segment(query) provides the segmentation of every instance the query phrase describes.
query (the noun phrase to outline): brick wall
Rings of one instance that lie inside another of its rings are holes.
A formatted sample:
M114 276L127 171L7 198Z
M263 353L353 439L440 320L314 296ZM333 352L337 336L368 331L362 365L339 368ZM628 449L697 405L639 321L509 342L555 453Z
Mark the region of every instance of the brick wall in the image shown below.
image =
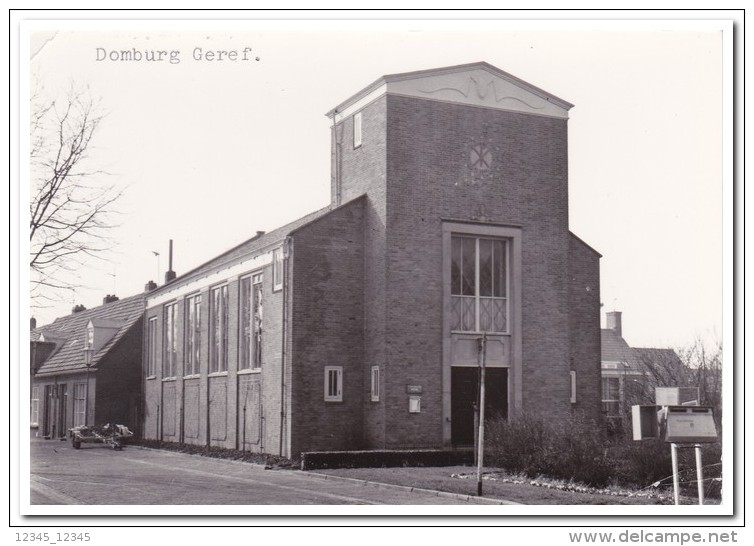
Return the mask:
M141 421L140 411L141 395L141 373L142 319L140 318L107 354L103 359L96 374L97 394L94 411L94 424L114 423L125 425L136 435L140 435Z
M292 345L290 358L292 403L289 418L291 433L291 454L297 456L301 451L351 449L363 447L363 409L370 385L365 385L363 373L364 353L364 212L365 199L358 199L294 232L291 259L293 276L289 294L292 299L291 330ZM324 397L324 366L343 366L342 402L325 402Z
M514 227L521 234L520 278L516 278L522 320L512 325L521 353L511 365L522 372L521 411L547 411L550 416L570 415L570 369L577 369L580 390L578 407L593 408L586 402L592 388L599 387L599 271L596 257L586 245L575 243L568 231L567 120L391 95L376 100L362 109L362 146L353 148L352 117L334 127L332 196L335 205L346 204L293 231L288 268L287 333L283 334L283 292L272 292L271 267L264 268L264 363L261 373L238 375L239 277L228 279L229 303L228 374L207 378L209 289L203 288L201 378L179 379L171 387L177 402L167 404L162 380L162 305L147 310L159 318L157 378L145 381L145 431L164 438L276 453L281 442L284 452L296 457L301 451L357 448L439 447L445 442L443 410L450 386L443 384L444 344L449 332L443 332L443 223ZM343 366L343 402L324 402L324 366ZM408 413L408 384L422 386L422 413ZM371 366L380 366L382 387L379 402L369 400ZM471 148L484 145L492 162L484 170L474 169ZM175 433L168 438L159 413L176 420ZM179 329L179 367L183 362L183 328ZM184 325L183 300L178 302L177 324ZM282 338L286 343L285 382L280 372L283 368ZM581 291L586 283L595 287L587 297ZM290 395L285 408L280 406L283 391Z
M601 404L601 376L600 293L599 254L573 235L570 240L571 254L569 264L569 276L571 280L570 295L571 364L577 375L576 390L576 403L572 405L573 412L582 412L586 418L601 422L602 417Z
M202 302L200 311L201 329L199 377L183 378L186 340L185 335L186 293L176 298L177 348L177 378L163 381L163 336L164 304L150 307L145 314L145 351L148 344L146 330L150 317L158 317L156 378L146 378L144 388L144 432L146 438L201 445L209 444L220 447L278 454L281 414L282 305L283 301L282 291L273 291L272 266L267 266L252 272L263 273L263 311L262 366L260 371L248 372L239 370L240 346L240 279L253 271L244 272L190 294L201 294ZM209 334L211 289L224 283L228 286L228 350L227 373L209 375ZM248 381L258 385L254 400L256 404L252 413L248 403L247 386ZM180 288L180 279L170 287ZM244 420L244 404L248 409ZM244 442L244 425L247 434Z
M511 327L521 329L523 348L523 410L545 407L560 415L569 411L567 388L569 375L568 289L567 276L568 258L567 125L565 120L393 96L388 98L388 244L389 251L388 298L388 387L395 395L387 421L402 424L388 429L393 433L387 444L399 447L409 442L436 445L440 440L440 416L442 345L442 261L441 228L443 219L512 225L522 227L522 324ZM405 405L405 383L424 382L423 418L408 422ZM481 172L471 167L471 146L486 145L492 159L490 168Z
M363 335L364 339L363 380L368 389L370 385L371 366L380 366L383 378L386 364L386 294L387 286L386 235L387 211L386 207L387 187L386 183L387 141L387 99L383 96L362 109L362 145L358 148L353 148L353 117L347 118L337 126L341 147L341 190L343 202L368 194L368 198L364 206L364 277L363 294L365 310ZM363 425L365 446L372 448L383 448L385 439L385 405L382 400L378 404L367 400L364 405Z

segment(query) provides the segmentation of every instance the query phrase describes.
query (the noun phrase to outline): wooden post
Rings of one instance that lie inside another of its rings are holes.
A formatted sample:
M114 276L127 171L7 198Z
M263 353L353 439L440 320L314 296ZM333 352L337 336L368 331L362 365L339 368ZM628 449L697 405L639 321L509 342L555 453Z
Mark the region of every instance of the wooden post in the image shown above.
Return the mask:
M479 404L479 420L478 437L477 460L477 492L478 496L482 496L482 472L483 460L484 438L485 399L485 371L486 349L486 332L480 340L479 352L480 354L480 367Z

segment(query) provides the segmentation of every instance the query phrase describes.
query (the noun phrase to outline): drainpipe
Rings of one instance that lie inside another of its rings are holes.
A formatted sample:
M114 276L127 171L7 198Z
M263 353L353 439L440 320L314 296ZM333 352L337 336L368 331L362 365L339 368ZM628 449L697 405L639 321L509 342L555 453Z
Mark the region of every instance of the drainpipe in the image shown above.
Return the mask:
M334 165L333 165L335 188L335 207L340 206L341 202L341 161L342 155L341 151L342 139L342 132L339 138L336 124L337 110L333 112L332 121L332 146L334 157Z
M211 446L211 442L210 438L211 428L210 422L211 418L210 403L211 405L210 392L210 381L209 372L207 373L206 396L206 447L209 452Z
M282 340L281 357L281 394L280 398L281 402L280 417L279 448L279 452L280 456L284 456L284 440L286 429L286 388L285 379L287 354L286 349L288 321L287 312L289 285L289 277L288 272L290 248L292 241L292 237L286 237L283 246L283 285L282 296L283 300L282 305L282 332L281 336Z
M181 386L181 400L179 418L180 423L179 434L179 442L181 445L184 444L185 411L185 380L184 373L182 373Z

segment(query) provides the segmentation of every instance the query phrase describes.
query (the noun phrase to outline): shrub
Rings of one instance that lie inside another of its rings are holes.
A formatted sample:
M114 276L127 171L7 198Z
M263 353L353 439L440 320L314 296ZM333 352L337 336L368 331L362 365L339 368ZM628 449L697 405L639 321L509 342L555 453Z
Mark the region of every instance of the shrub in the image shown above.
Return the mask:
M533 477L544 475L554 478L573 480L594 486L604 486L610 482L613 471L612 461L606 456L603 430L596 424L576 416L563 420L546 420L536 415L523 414L509 420L496 420L488 425L485 441L485 459L490 464Z
M670 444L661 440L649 440L635 441L625 439L610 447L611 456L616 462L614 477L615 482L624 485L646 487L655 484L670 488L673 482L671 452ZM720 497L720 479L722 474L720 460L722 446L718 443L702 444L702 456L705 496ZM695 450L687 447L683 447L678 449L679 482L683 493L696 496L697 492Z
M671 445L661 440L634 441L624 436L613 440L607 440L603 429L595 423L583 419L578 416L555 421L544 419L536 415L523 414L508 420L495 420L486 427L485 440L485 465L498 467L533 478L539 476L576 481L588 485L600 487L607 485L644 488L654 486L672 488ZM705 496L720 497L720 479L722 472L720 463L721 447L718 442L702 445L705 486ZM683 494L696 496L696 465L694 449L679 449L679 479Z
M272 467L286 468L297 467L298 461L288 459L280 456L246 451L242 451L214 446L199 445L144 439L132 442L132 443L143 447L168 451L174 451L188 454L260 464Z
M611 445L609 451L612 457L616 462L614 474L614 478L617 483L631 485L646 486L658 482L665 484L672 483L672 464L669 444L661 440L650 440L634 441L625 437Z

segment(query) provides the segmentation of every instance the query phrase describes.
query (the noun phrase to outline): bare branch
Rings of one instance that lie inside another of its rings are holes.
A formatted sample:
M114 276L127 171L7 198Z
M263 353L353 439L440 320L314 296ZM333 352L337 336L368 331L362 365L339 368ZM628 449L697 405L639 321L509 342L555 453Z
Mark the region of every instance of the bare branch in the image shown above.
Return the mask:
M98 105L86 91L71 89L64 100L44 99L41 89L37 88L32 96L30 129L31 133L31 197L29 206L30 218L30 267L32 275L31 299L51 299L50 291L70 289L77 285L70 275L84 266L84 258L100 258L110 245L108 231L115 226L112 217L116 203L122 194L121 190L106 182L107 173L89 164L89 154L93 151L92 144L103 117Z

